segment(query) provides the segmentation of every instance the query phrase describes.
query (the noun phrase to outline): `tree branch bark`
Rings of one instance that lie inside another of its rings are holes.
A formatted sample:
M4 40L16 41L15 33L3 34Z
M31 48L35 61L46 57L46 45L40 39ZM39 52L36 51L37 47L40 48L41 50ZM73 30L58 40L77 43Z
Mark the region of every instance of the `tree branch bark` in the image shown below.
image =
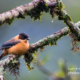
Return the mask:
M64 22L65 24L66 22L66 24L70 29L73 34L74 34L78 41L80 41L80 21L75 24L75 22L74 24L71 18L64 8L64 6L62 2L62 0L57 0L57 8L58 6L56 13L58 15L58 19L61 20L65 21Z
M48 12L48 8L49 10L48 6L54 6L58 3L54 0L35 0L27 4L19 6L9 11L5 12L1 14L0 15L0 25L3 25L5 23L11 24L13 22L14 18L20 18L24 19L26 15L31 15L29 16L34 17L34 20L39 19L42 11Z
M70 33L69 29L66 27L57 32L47 37L42 39L37 42L30 45L30 50L31 48L32 52L38 50L40 48L50 45L52 46L57 44L58 39L59 39L64 36Z

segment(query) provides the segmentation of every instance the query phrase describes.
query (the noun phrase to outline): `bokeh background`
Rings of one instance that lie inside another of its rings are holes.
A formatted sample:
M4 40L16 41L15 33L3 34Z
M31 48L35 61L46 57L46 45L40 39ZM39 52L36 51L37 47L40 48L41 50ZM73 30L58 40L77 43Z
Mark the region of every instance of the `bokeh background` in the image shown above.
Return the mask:
M66 27L66 23L65 25L63 21L59 21L56 17L52 22L51 14L50 16L49 13L44 13L44 16L43 14L42 18L40 22L39 20L34 22L33 19L32 19L28 16L27 15L25 19L15 19L13 23L11 25L5 24L4 25L0 27L0 46L6 41L18 34L22 32L24 32L28 34L31 39L29 42L30 42L30 44L34 43L39 40L50 35L59 30L65 27ZM45 64L44 63L44 67L50 71L55 73L55 72L59 70L59 67L57 63L58 63L59 59L63 59L67 61L67 65L68 67L72 65L75 65L78 69L80 66L80 52L75 53L77 54L73 54L73 52L69 49L73 48L71 46L70 37L68 36L63 37L61 40L58 41L57 46L49 46L45 48L45 51L41 52L39 52L39 54L37 58L39 60L43 59L46 55L48 55L48 59L49 58ZM39 69L36 65L35 68L29 72L24 63L24 60L22 59L20 59L21 65L20 70L21 68L20 73L20 77L17 78L20 80L45 80L49 77L41 71ZM62 0L65 6L65 8L68 13L71 17L74 23L78 22L80 19L80 0ZM0 13L2 13L10 10L17 6L19 6L25 4L26 4L32 1L33 0L0 0ZM15 80L15 77L8 72L7 72L5 76L5 80ZM1 50L0 53L1 55Z

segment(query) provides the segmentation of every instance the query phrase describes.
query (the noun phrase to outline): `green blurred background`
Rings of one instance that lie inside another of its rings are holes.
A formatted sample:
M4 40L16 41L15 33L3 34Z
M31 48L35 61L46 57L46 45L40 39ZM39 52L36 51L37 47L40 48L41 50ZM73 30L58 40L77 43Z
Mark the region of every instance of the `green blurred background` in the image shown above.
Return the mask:
M34 43L39 40L50 35L59 30L65 27L66 27L66 23L65 25L63 21L59 21L56 17L52 22L51 14L50 16L49 13L44 13L44 16L43 14L42 18L40 22L39 20L34 22L34 21L28 16L27 15L25 19L15 19L13 23L11 25L5 24L4 25L0 27L0 46L6 41L18 34L22 32L24 32L28 34L31 39L29 42L30 42L30 44ZM43 59L47 54L49 57L49 59L45 65L44 63L44 65L49 71L54 72L58 70L59 70L57 63L57 61L61 58L65 59L67 62L67 64L68 66L73 65L77 65L75 66L80 67L80 52L79 52L75 54L73 54L73 52L69 49L73 48L71 46L70 37L68 36L63 37L61 40L58 41L57 46L49 46L45 48L45 51L41 52L39 52L38 59ZM26 67L24 63L24 60L23 59L19 60L21 61L20 73L20 77L17 78L20 80L46 80L47 78L47 76L39 70L37 66L35 66L35 68L29 73L27 68ZM77 23L76 22L80 20L80 0L62 0L65 6L65 8L68 13L71 17L73 21L73 22ZM10 10L17 6L18 6L29 3L30 2L32 1L30 0L0 0L0 13L2 13ZM15 80L15 77L12 75L11 77L9 72L5 76L5 80ZM1 55L1 50L0 53Z

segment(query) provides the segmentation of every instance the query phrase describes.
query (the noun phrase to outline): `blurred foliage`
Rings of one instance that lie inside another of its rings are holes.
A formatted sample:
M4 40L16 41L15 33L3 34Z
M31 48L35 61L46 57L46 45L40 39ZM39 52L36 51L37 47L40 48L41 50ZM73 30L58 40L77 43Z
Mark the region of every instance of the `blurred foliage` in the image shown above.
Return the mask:
M45 65L41 63L43 63L45 58L42 59L44 60L38 60L37 66L39 69L41 71L45 74L47 75L47 80L79 80L80 79L79 75L80 75L80 73L78 74L77 74L79 71L77 71L77 72L76 74L76 69L78 67L74 66L70 66L68 69L67 65L67 61L63 60L65 59L60 59L56 62L58 62L58 67L61 69L54 72L50 72L47 68L46 70L46 67L43 66ZM66 75L65 73L66 71Z

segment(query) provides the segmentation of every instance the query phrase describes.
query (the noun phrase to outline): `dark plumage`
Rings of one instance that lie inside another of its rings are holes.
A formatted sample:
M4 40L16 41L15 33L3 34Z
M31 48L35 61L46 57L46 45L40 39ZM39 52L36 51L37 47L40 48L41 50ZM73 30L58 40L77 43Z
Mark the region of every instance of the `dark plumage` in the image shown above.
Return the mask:
M23 39L24 40L25 39L30 40L30 39L27 34L23 33L20 33L19 35L19 39Z
M13 42L7 42L2 45L0 49L0 50L7 49L21 42L18 40L17 40Z

